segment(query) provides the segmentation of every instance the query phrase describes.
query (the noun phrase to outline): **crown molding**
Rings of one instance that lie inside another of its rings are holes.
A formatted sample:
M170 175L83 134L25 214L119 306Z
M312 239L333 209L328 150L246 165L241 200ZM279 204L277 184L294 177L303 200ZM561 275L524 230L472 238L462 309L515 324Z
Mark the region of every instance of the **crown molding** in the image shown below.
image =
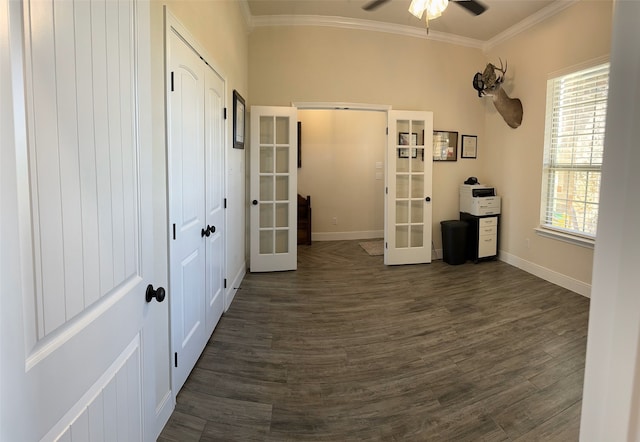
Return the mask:
M250 32L252 28L252 20L253 20L251 12L249 5L248 0L240 0L240 5L241 13L248 31Z
M482 49L485 53L499 44L504 42L510 39L554 15L567 8L580 0L564 0L555 2L535 13L497 35L483 44Z
M329 16L305 15L280 15L276 16L252 16L250 28L278 26L317 26L369 31L380 32L419 38L481 49L485 43L483 41L454 35L426 29L403 25L379 22L368 20Z

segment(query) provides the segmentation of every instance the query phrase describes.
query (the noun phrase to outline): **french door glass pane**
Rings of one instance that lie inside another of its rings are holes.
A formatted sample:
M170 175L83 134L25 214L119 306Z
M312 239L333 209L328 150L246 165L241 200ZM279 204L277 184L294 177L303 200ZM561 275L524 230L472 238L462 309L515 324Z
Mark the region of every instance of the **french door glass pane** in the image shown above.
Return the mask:
M276 149L276 173L289 173L289 146L278 146Z
M276 144L289 144L289 117L276 117Z
M273 254L273 230L264 230L260 232L260 254Z
M289 203L280 203L276 205L276 227L288 227L289 207Z
M396 228L396 247L399 248L407 248L408 246L408 226L406 225L397 225Z
M273 173L273 165L274 161L273 156L273 148L270 146L260 146L260 173Z
M260 227L273 227L273 221L274 217L273 204L269 203L260 203Z
M288 245L289 243L288 239L289 233L288 235L288 230L276 230L276 236L275 253L288 253L289 249Z
M274 144L274 136L273 117L267 116L262 116L260 119L260 144Z
M409 222L409 201L396 201L396 223L401 224L405 224Z
M270 174L269 176L260 176L260 198L261 202L270 201L274 200L273 178Z

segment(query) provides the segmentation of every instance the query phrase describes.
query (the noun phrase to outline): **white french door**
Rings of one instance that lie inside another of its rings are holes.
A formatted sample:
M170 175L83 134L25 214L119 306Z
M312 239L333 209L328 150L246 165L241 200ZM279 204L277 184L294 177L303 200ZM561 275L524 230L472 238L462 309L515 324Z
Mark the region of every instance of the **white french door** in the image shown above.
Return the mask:
M388 265L424 263L431 263L432 215L432 152L433 116L432 112L416 111L397 111L391 110L389 114L388 128L386 188L385 203L385 240L384 263Z
M163 296L154 279L154 259L158 246L153 230L154 200L158 199L152 181L151 108L149 60L149 4L141 1L45 0L19 2L0 0L0 48L2 81L2 244L1 375L0 439L9 441L66 440L155 440L163 423L156 417L170 388L158 379L155 360L168 358L166 338L152 319L167 314L167 302L145 301L148 286L158 301ZM12 41L11 50L4 44Z
M255 272L293 270L297 269L297 109L292 107L251 106L251 136L250 211L250 271Z
M169 215L170 223L169 258L172 358L172 384L174 395L178 393L198 359L224 310L224 148L224 80L208 65L185 39L187 32L168 12L167 42L167 98Z

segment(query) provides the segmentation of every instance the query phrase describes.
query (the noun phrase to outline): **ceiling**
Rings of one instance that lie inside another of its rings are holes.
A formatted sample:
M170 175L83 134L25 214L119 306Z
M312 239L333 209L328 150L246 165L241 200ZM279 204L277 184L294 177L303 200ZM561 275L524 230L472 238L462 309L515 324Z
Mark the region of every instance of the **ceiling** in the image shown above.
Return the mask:
M294 19L298 16L303 16L308 19L312 16L326 17L343 17L357 22L364 21L372 21L381 25L399 25L406 29L414 28L418 30L426 28L425 21L417 19L408 12L409 0L391 0L374 11L366 12L361 7L371 0L247 0L252 19L264 22L273 18L284 17ZM481 16L474 16L465 9L451 3L439 18L429 21L429 30L453 36L487 42L521 22L537 15L547 15L549 10L559 9L571 1L564 0L481 0L488 8Z

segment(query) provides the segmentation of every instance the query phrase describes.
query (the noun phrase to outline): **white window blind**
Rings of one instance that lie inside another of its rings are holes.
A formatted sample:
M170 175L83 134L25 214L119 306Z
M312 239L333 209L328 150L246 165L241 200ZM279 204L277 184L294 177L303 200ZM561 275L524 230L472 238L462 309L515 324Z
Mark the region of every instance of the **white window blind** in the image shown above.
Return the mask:
M559 230L566 233L595 238L597 224L607 102L609 67L608 63L570 74L547 80L547 100L541 219L541 227Z

